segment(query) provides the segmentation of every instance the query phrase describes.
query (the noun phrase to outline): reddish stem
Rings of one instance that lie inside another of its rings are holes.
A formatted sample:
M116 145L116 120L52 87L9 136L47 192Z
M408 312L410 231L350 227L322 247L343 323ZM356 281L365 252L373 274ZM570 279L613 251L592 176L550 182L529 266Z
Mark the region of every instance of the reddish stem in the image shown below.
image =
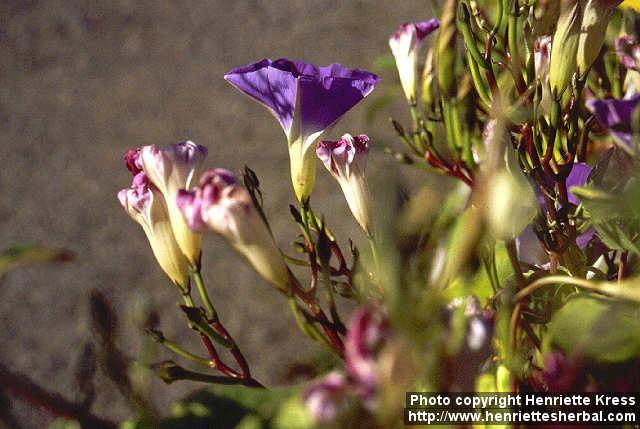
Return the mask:
M209 338L205 335L201 333L201 339L207 350L211 359L211 366L226 375L233 378L243 378L241 374L224 364L220 358L213 344Z
M231 353L241 369L242 373L242 378L247 379L251 378L250 370L247 362L245 358L238 347L235 341L231 336L226 329L218 320L213 321L211 325L219 334L232 343L232 347L230 349Z
M618 282L621 282L624 278L625 270L629 252L627 251L623 251L620 255L620 262L618 268Z

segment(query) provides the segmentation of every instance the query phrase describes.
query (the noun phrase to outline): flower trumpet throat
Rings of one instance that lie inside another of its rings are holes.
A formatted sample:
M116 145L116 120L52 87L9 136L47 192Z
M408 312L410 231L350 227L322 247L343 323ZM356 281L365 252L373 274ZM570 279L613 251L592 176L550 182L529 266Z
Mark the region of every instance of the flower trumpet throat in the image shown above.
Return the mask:
M289 145L290 167L291 178L295 194L299 201L304 201L310 196L314 186L316 173L316 158L314 152L306 147L300 138Z
M166 203L162 194L149 180L144 172L139 172L134 178L131 188L121 190L118 194L118 199L129 216L141 225L148 239L157 262L170 279L183 290L188 289L189 281L189 263L179 247L174 235Z
M223 236L252 266L260 275L283 292L287 292L289 285L289 272L282 255L264 221L254 206L249 192L237 182L236 178L230 171L222 169L208 170L202 175L199 185L194 191L181 190L179 194L177 204L189 227L197 231L210 230Z

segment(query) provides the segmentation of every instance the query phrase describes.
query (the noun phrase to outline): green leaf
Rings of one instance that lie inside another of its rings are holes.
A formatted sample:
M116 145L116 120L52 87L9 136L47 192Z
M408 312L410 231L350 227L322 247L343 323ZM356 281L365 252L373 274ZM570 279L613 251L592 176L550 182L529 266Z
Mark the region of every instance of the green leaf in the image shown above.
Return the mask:
M620 362L640 356L640 307L636 304L623 303L586 295L580 295L568 301L555 315L550 322L548 336L550 344L558 347L566 352L574 354L588 361L608 363Z
M39 263L48 263L52 262L56 263L69 261L73 259L73 255L70 251L63 249L57 249L41 246L27 244L25 245L16 245L6 249L0 253L0 276L17 267Z
M629 250L640 256L640 206L638 202L640 195L640 187L637 180L633 179L628 182L625 190L616 193L607 191L593 186L574 187L570 190L579 198L591 218L592 223L601 239L609 248L617 250Z

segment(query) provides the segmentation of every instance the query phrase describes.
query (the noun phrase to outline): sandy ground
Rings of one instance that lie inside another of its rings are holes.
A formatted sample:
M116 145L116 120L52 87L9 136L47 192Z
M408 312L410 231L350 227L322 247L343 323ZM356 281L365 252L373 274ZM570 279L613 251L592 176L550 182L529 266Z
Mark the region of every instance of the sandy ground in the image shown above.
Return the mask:
M368 69L378 56L387 52L387 38L401 21L429 17L428 2L416 0L388 1L262 1L232 0L164 2L150 1L25 1L0 2L0 247L25 241L73 249L78 260L65 266L22 269L11 273L0 286L0 360L17 371L24 372L44 386L74 397L73 367L84 342L90 338L87 295L91 288L104 289L122 315L122 348L135 352L142 334L127 316L136 301L158 310L164 334L200 350L176 310L177 295L155 264L141 229L126 217L114 195L130 181L120 158L128 148L145 144L167 144L188 138L210 148L208 164L238 170L248 163L261 176L268 210L281 245L286 247L295 234L286 206L293 201L288 175L287 156L283 135L276 121L259 105L240 95L221 78L228 69L266 57L284 56L322 64L334 62ZM211 236L204 241L205 276L222 318L243 349L257 378L268 384L280 383L284 366L317 350L296 331L283 299L246 267L221 239ZM335 183L320 168L314 200L324 202L322 208L339 231L358 234ZM120 419L128 414L126 405L109 381L101 379L94 411L101 415ZM386 120L382 116L375 127L365 127L363 118L369 99L344 118L332 136L348 131L390 137ZM154 399L166 413L170 401L195 387L184 383L166 387L154 381ZM20 404L14 404L25 427L39 427L48 421L47 415ZM373 155L370 172L390 167L382 153ZM158 359L171 357L162 351Z

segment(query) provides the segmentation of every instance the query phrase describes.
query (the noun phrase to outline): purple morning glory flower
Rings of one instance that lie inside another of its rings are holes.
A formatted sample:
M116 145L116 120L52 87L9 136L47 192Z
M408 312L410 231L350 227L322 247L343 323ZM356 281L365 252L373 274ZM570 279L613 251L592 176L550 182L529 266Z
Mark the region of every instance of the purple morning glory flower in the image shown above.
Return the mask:
M633 114L640 104L640 94L638 94L626 99L617 99L591 100L587 102L587 106L593 113L598 121L602 126L610 131L615 140L627 148L631 148L632 144L633 131L632 122Z
M298 61L292 61L284 58L273 61L268 59L229 71L224 78L241 91L267 107L280 123L287 137L290 151L292 180L298 199L302 200L310 195L315 177L315 160L311 149L314 142L325 130L335 124L340 118L373 90L378 80L377 75L358 69L349 69L339 64L318 67L314 65Z
M330 126L374 89L378 79L376 75L357 69L349 69L339 64L333 64L321 67L298 61L291 61L285 58L276 60L264 59L260 62L228 71L224 78L241 91L260 102L272 111L289 137L293 131L294 111L299 100L299 132L306 137L323 131Z

